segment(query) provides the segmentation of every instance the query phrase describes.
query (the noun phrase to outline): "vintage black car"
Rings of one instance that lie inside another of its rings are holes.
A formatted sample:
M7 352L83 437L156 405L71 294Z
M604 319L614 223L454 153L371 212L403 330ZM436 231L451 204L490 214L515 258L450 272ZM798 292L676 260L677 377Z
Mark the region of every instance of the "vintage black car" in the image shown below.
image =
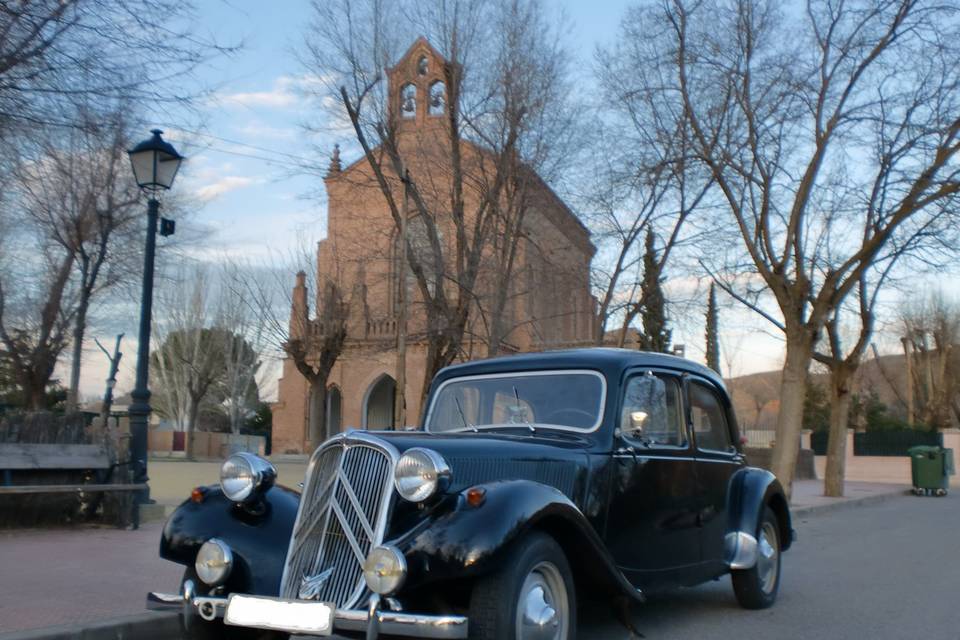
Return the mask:
M587 349L505 357L447 367L433 380L423 423L418 431L379 432L351 431L327 440L311 457L302 492L276 485L272 464L251 454L232 455L223 465L220 486L197 489L165 523L160 556L187 566L179 594L149 594L151 607L181 607L194 632L239 631L238 626L307 635L394 635L435 638L522 639L567 639L576 636L577 595L624 603L642 602L647 591L700 583L730 573L737 600L746 608L765 608L775 602L780 582L780 555L795 538L782 486L770 472L746 466L729 398L719 377L706 367L676 357L616 349Z

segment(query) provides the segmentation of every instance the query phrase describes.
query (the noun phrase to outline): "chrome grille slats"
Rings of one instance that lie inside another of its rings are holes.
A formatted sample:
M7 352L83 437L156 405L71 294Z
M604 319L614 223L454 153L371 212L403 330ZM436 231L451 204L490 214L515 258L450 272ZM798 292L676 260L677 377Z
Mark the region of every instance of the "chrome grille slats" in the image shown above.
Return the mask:
M350 433L335 437L314 454L309 467L281 584L281 598L298 599L301 580L332 569L330 576L319 588L316 599L332 603L341 608L352 608L365 590L362 574L362 564L371 549L383 541L392 493L392 474L398 455L394 447L381 439L362 433Z

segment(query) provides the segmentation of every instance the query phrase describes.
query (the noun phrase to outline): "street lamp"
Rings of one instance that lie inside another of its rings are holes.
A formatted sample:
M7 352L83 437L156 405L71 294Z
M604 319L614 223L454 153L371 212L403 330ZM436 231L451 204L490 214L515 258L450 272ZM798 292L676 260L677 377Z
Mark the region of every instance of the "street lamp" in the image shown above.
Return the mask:
M147 466L148 418L151 412L148 384L155 246L159 215L159 202L156 197L158 191L170 189L183 158L172 145L161 138L162 131L154 128L152 137L138 144L128 152L136 182L143 191L148 194L148 215L143 278L136 373L136 382L129 411L130 433L130 459L134 469L134 483L148 483ZM139 505L150 501L149 487L137 496L133 527L139 527ZM168 235L167 228L172 234L172 222L164 221L164 235Z

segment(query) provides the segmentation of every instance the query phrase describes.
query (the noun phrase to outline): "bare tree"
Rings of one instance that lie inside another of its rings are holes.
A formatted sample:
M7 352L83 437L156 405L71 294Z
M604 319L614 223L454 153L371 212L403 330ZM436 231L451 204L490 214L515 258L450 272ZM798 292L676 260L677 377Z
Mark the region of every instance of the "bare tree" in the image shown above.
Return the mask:
M6 260L4 275L13 276L22 286L12 287L6 278L0 279L0 341L3 345L4 359L21 394L23 403L30 409L41 409L45 407L47 389L50 384L57 361L67 345L74 315L74 307L65 301L71 296L69 285L74 259L73 254L32 244L20 245L20 250L38 249L29 263L21 262L16 270L9 267L11 260Z
M34 223L2 234L19 238L19 247L7 246L0 292L0 337L28 406L40 407L57 361L74 334L74 370L71 376L70 407L76 406L80 358L91 297L112 278L103 269L119 246L108 246L116 226L122 226L125 170L115 171L124 161L117 133L125 129L118 117L117 105L146 104L158 107L186 106L203 92L191 74L203 61L231 50L192 32L190 3L173 3L162 0L39 0L4 3L0 15L0 138L8 151L2 161L5 178L13 176L10 158L15 156L20 165L18 180L5 180L4 205L15 212L18 228L24 220ZM65 209L55 214L44 214L43 208L59 200ZM68 183L76 193L68 194Z
M672 1L631 15L649 36L647 63L667 70L663 91L680 96L692 135L693 154L710 171L738 232L746 260L712 265L711 270L720 276L743 270L756 273L763 284L762 294L774 300L776 313L768 312L751 291L737 290L726 276L717 281L729 294L746 303L785 334L786 348L773 468L789 493L798 450L807 377L815 346L830 317L896 235L953 204L960 187L955 159L960 143L956 6L907 0L875 2L808 2L803 13L785 18L778 4L741 0L732 3ZM861 205L836 218L837 208L820 206L842 185Z
M210 282L206 270L200 266L180 272L178 281L173 282L159 292L163 315L154 319L154 333L158 346L151 355L151 375L154 379L152 386L155 390L154 403L159 414L173 420L178 430L186 433L186 456L193 458L193 435L202 406L220 405L221 396L214 398L211 392L216 391L223 379L226 360L224 350L227 341L224 337L225 329L213 326L217 313L210 295Z
M246 292L245 298L262 324L265 347L289 360L308 385L308 414L304 442L315 447L332 435L327 424L327 398L329 377L347 342L351 305L362 297L362 292L341 290L344 263L336 258L333 273L326 273L318 282L316 263L305 246L284 260L275 260L266 267L249 269L245 280ZM295 286L289 290L286 278L291 271L297 272ZM311 314L309 299L312 290L316 303L315 313ZM286 297L277 293L281 291L291 291Z
M901 320L903 327L907 361L905 386L913 400L913 413L907 417L913 422L937 429L947 428L960 419L960 361L957 355L957 349L960 344L960 315L954 305L948 302L941 292L919 303L915 300L905 301L905 308Z
M706 200L713 182L711 174L692 158L691 135L682 105L677 96L660 91L663 68L646 66L645 35L637 30L641 25L629 17L622 24L617 45L598 53L595 65L602 89L597 112L604 153L596 162L600 168L588 202L595 211L592 222L600 248L600 258L594 265L595 286L600 290L596 342L603 345L611 317L621 316L621 328L617 345L623 347L627 328L646 308L648 301L644 299L642 280L661 282L674 250L696 240L699 234L688 224L695 211L705 223L713 214ZM663 245L655 262L644 267L644 235L652 232L657 236Z
M232 433L238 434L247 417L254 411L259 400L257 379L268 344L268 310L247 299L249 269L233 260L225 260L220 268L217 298L216 327L223 330L221 335L225 342L222 348L224 359L224 370L221 386Z
M462 354L472 312L480 305L486 310L488 353L498 353L505 336L503 317L510 286L490 296L481 291L480 282L502 283L514 265L518 243L529 238L524 227L531 210L556 197L536 177L554 175L563 164L573 129L565 98L569 96L567 53L560 44L556 26L547 19L540 0L504 0L431 4L340 1L314 3L314 21L303 53L308 69L329 80L326 95L346 114L377 189L385 199L396 229L401 228L403 177L407 175L413 233L408 234L406 255L424 318L422 339L428 344L423 393L436 372ZM384 72L396 62L416 31L424 33L447 61L442 70L442 95L431 97L442 116L439 127L412 133L404 129L400 105L391 102ZM494 276L483 277L484 269L493 269Z
M72 339L73 355L67 401L67 410L76 410L84 340L92 298L129 276L133 269L129 259L138 255L139 241L135 222L138 218L140 195L127 163L126 150L129 145L123 107L115 111L106 119L87 113L88 123L80 128L56 132L40 140L40 152L37 159L23 164L17 172L22 204L27 218L49 242L59 246L64 253L73 256L74 273L71 278L75 292Z
M854 380L872 338L880 295L893 284L902 287L914 286L916 278L924 269L941 267L956 257L956 221L948 210L940 210L940 215L928 215L923 226L913 229L909 238L895 237L884 252L877 256L870 269L863 274L849 303L837 305L825 323L826 349L821 345L814 351L814 358L828 369L830 381L830 424L824 485L824 496L842 497L844 489L846 435L848 427ZM843 317L853 319L857 326L849 347L845 347ZM905 318L905 325L911 321Z
M231 52L234 48L222 46L194 31L193 8L189 2L170 2L166 0L33 0L29 2L5 2L0 17L0 136L25 133L38 126L76 126L75 111L77 106L126 99L162 107L184 103L202 92L191 80L191 74L199 65L213 57Z

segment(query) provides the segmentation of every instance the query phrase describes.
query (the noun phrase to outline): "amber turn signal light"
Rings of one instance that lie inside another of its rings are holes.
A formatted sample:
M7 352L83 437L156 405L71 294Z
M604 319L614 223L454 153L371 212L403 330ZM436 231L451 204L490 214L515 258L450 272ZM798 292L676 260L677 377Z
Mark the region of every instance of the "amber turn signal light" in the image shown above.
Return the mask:
M482 505L485 500L486 489L479 487L472 487L466 491L466 499L468 504L472 507L478 507Z
M205 497L206 491L204 487L195 487L191 492L190 497L191 501L195 503L202 503Z

